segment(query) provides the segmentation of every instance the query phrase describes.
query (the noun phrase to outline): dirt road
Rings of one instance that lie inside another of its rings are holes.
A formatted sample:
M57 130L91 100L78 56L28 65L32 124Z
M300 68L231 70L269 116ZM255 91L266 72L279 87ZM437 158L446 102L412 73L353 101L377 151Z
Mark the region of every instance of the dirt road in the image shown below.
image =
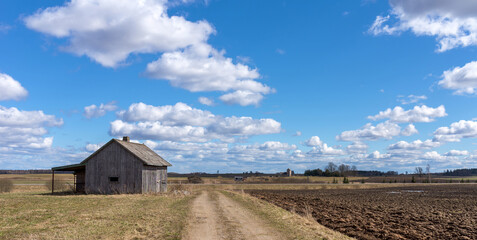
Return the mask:
M194 200L191 217L188 224L188 229L184 239L191 240L207 240L230 239L264 240L279 239L284 239L281 236L257 216L233 200L225 196L219 192L214 192L204 191Z

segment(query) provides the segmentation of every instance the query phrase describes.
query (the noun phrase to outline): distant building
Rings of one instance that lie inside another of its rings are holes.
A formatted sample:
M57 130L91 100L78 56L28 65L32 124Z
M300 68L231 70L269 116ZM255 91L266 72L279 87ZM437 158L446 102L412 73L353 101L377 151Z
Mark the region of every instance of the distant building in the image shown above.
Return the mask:
M71 165L56 167L52 168L54 180L54 171L74 171L75 191L81 192L101 194L124 193L155 193L167 191L167 167L173 166L145 145L130 142L129 137L123 137L123 140L113 139L99 149L80 163Z
M234 179L235 181L240 182L244 181L246 179L242 176L235 176Z
M290 177L295 175L294 171L292 171L292 170L288 168L286 171L287 172L281 172L274 174L278 177L282 177L284 176L286 177Z

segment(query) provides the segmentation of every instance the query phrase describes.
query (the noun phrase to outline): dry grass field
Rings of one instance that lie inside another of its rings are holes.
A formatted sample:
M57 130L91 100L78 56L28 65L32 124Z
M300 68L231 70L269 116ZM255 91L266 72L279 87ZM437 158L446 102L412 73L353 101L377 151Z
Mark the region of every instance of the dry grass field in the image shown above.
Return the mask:
M466 177L453 177L441 178L437 178L435 179L444 180L451 180L457 182L462 180L467 181L467 180L475 182L476 180L477 182L477 176L468 176Z
M138 194L128 195L52 195L48 194L45 187L39 186L15 186L14 192L0 194L0 239L148 239L152 238L161 239L180 239L184 227L192 196L156 195L142 195Z
M241 183L248 184L280 184L287 183L291 184L308 183L331 183L335 180L342 184L343 177L326 177L310 176L308 177L304 176L282 177L267 177L263 176L257 177L251 176L253 177L247 177L245 181ZM201 177L205 184L237 184L233 178L215 177ZM169 177L168 180L169 183L178 184L184 184L188 182L187 177ZM367 180L369 177L349 177L349 181L354 182L359 182L362 180Z
M0 179L10 179L13 183L14 184L44 184L49 181L51 180L51 174L0 174ZM55 174L55 181L62 181L70 183L73 183L73 175L71 174Z
M472 189L475 184L461 184L456 181L452 184L394 183L368 183L352 182L348 184L332 184L327 182L332 178L313 177L310 183L290 183L258 182L251 184L236 182L232 179L206 178L203 184L174 184L174 182L187 182L186 178L172 178L169 185L170 192L166 194L150 195L135 194L125 195L87 195L59 194L51 195L44 184L50 180L51 175L47 174L15 175L0 175L0 179L11 179L15 185L12 192L0 194L0 239L170 239L182 239L190 230L193 225L204 221L203 216L196 219L192 216L194 206L201 206L193 203L207 191L210 209L204 214L205 218L216 215L215 223L223 234L231 239L239 239L250 236L244 234L255 226L249 226L248 218L252 219L270 232L280 232L280 239L348 239L348 237L323 226L313 219L316 215L312 209L308 212L298 207L290 209L274 202L274 204L249 196L246 192L264 193L269 190L279 193L287 191L301 191L315 194L338 193L346 196L357 191L372 191L397 192L403 189L420 187L427 188L434 186L465 186ZM72 182L72 174L56 174L55 178L65 182ZM187 190L191 195L173 194L174 190ZM330 214L329 222L342 221ZM326 226L342 231L334 225L323 222ZM342 232L354 235L344 230ZM327 209L320 209L321 213Z
M326 228L313 221L244 194L240 191L230 192L224 189L242 188L246 185L224 185L170 185L172 192L177 189L185 189L191 191L191 195L176 195L172 193L153 195L132 194L128 195L89 195L59 194L51 195L44 185L16 185L12 192L0 194L0 239L181 239L188 233L192 203L201 192L209 192L213 201L217 201L217 196L221 196L219 200L230 199L221 204L221 208L212 211L224 211L223 206L236 211L240 209L251 214L266 226L283 235L283 239L349 239L345 236ZM233 222L238 220L228 214L222 214L222 219L218 222L232 239L240 239L245 235L237 235L243 225ZM229 207L233 202L234 208ZM248 226L254 228L258 226Z
M334 180L340 182L338 183L342 183L343 179L343 177L331 177L311 176L294 176L290 177L251 177L247 178L246 182L249 183L332 183ZM367 177L348 177L349 181L353 181L358 182L364 179L365 180L369 178Z

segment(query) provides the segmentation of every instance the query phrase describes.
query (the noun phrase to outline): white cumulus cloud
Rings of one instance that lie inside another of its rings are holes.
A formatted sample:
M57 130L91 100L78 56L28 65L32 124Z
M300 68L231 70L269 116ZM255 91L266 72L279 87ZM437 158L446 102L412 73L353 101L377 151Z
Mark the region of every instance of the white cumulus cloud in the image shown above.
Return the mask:
M9 100L20 100L25 98L28 94L27 90L17 81L15 80L10 76L6 74L2 73L0 73L0 101Z
M23 111L13 107L9 108L0 106L0 135L2 136L0 139L0 144L3 153L12 153L31 154L35 151L43 149L47 149L51 147L53 142L53 137L47 137L45 136L48 132L47 128L63 126L63 119L58 119L52 115L47 115L42 112L44 111Z
M116 136L128 135L137 139L161 140L166 141L203 142L215 139L229 142L234 141L235 137L246 138L250 136L277 133L281 132L281 124L273 119L254 119L250 117L239 117L235 116L225 117L212 114L211 112L193 108L183 103L178 103L174 105L158 106L147 105L143 103L135 103L130 106L128 110L119 111L118 115L119 119L112 122L110 130L111 135Z
M165 53L157 60L148 64L146 72L150 77L169 81L172 86L183 88L193 92L206 91L235 91L219 97L221 100L228 104L253 105L257 105L263 98L263 94L268 94L274 92L273 89L257 81L260 77L257 69L253 69L248 66L241 63L234 63L231 58L224 57L225 51L218 51L207 44L203 44L186 48L186 49L173 52Z
M18 109L14 107L9 108L0 106L0 126L5 127L31 128L48 127L59 126L63 125L63 119L58 119L52 115L47 115L42 111L23 111Z
M41 9L31 16L27 16L24 20L28 28L59 38L67 38L70 44L63 49L78 55L86 55L103 66L114 67L125 61L130 54L139 53L152 53L170 51L205 42L211 34L215 32L212 26L205 21L191 22L180 16L169 16L167 12L166 1L148 0L72 0L63 5Z
M237 91L220 96L219 99L223 101L225 103L230 105L234 104L238 104L242 106L254 105L257 106L262 101L263 97L264 96L260 93L259 93L248 91L237 90Z
M422 159L429 160L436 160L434 161L445 160L446 158L446 156L443 156L439 154L439 153L435 151L430 151L432 152L425 152L421 157Z
M464 156L469 155L469 151L465 150L450 150L450 151L444 154L444 156Z
M423 100L425 100L428 98L424 95L411 95L413 94L406 96L398 96L398 101L402 104L404 105L417 103Z
M89 152L93 152L97 150L102 147L103 144L88 144L85 146L85 150Z
M361 128L356 130L345 131L336 137L337 140L342 141L360 142L363 141L375 141L381 139L390 139L401 134L401 127L395 123L387 122L380 123L375 126L373 126L370 122Z
M386 159L392 156L390 155L392 154L383 154L378 151L375 151L373 152L367 156L367 158L372 159Z
M427 122L432 122L437 118L447 116L444 105L442 105L436 108L429 107L425 105L420 106L416 106L412 109L408 110L404 110L401 106L397 106L393 109L389 108L384 111L380 111L377 115L372 116L368 116L368 119L375 120L373 121L384 119L389 119L389 121L399 123Z
M362 142L353 142L353 143L347 146L347 150L348 154L362 154L367 153L368 147L370 147L366 144Z
M198 46L193 46L182 51L178 51L164 54L156 61L148 64L147 73L154 78L169 80L173 86L180 87L193 92L206 91L215 91L246 90L262 93L269 93L271 88L253 80L260 77L258 71L242 64L234 64L230 58L224 57L224 51L220 52L212 48L210 45L204 44Z
M477 61L473 61L464 65L463 67L455 67L454 69L448 70L443 73L443 78L438 84L444 88L454 90L456 94L477 94L476 90L477 88Z
M68 39L69 45L61 48L77 55L85 55L106 67L116 67L120 64L124 64L128 57L134 54L163 54L156 60L147 65L146 74L152 78L169 81L172 86L186 89L193 92L204 91L211 91L234 92L223 95L223 101L229 104L256 105L263 99L263 95L274 92L273 89L257 81L261 77L256 68L252 68L240 62L236 63L231 58L225 57L225 50L219 51L207 43L209 36L215 33L215 29L205 20L193 22L187 20L181 16L169 16L167 12L169 6L175 6L182 1L169 2L165 0L71 0L63 5L42 9L24 19L26 26L31 29L59 38Z
M323 143L319 137L317 136L312 136L310 139L306 140L304 144L307 146L312 147L321 146Z
M281 150L294 150L297 148L296 145L285 143L284 143L277 141L267 141L265 142L259 146L259 149L264 150L270 150L274 151Z
M463 120L456 122L452 123L449 127L441 127L437 129L434 133L434 138L436 141L449 142L459 142L463 138L477 138L477 121L470 121Z
M112 102L105 104L102 103L98 106L93 104L93 105L88 106L84 107L84 111L83 115L88 119L100 117L104 116L107 112L114 111L117 109L116 102L112 101L114 102Z
M390 150L418 150L435 148L441 146L442 144L441 142L435 141L429 139L424 141L418 140L416 140L412 142L400 141L394 144L389 145L388 148Z
M343 155L344 151L336 148L330 147L325 143L317 136L312 136L312 137L304 142L305 147L306 146L313 147L313 149L306 154L315 155Z
M404 136L410 136L416 134L418 134L418 131L413 124L409 124L406 128L402 130L401 134Z
M392 9L390 15L384 16L378 16L368 32L376 35L383 34L398 34L408 30L419 36L434 36L438 42L438 51L441 52L458 47L464 47L473 45L477 45L477 16L475 13L477 10L477 2L473 0L391 0L390 2Z
M141 102L131 104L127 110L118 111L118 117L127 122L150 122L159 121L166 125L186 125L207 126L215 122L217 116L208 111L190 107L189 105L179 102L174 105L154 106L145 104Z
M212 99L205 97L199 97L198 100L201 104L209 106L213 106L214 105L214 101Z
M297 131L292 135L295 136L301 136L302 134L302 132L301 131Z
M330 147L325 143L322 145L317 147L313 147L313 148L311 151L307 152L307 154L312 155L343 155L345 154L343 150L331 147Z

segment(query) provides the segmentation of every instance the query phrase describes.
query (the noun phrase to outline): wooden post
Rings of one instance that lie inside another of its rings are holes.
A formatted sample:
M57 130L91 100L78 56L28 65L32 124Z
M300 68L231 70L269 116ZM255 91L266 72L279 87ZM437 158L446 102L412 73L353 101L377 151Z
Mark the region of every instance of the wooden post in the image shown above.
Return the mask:
M74 172L74 183L73 188L74 186L74 191L76 194L76 172Z
M52 195L54 192L54 170L52 170Z

